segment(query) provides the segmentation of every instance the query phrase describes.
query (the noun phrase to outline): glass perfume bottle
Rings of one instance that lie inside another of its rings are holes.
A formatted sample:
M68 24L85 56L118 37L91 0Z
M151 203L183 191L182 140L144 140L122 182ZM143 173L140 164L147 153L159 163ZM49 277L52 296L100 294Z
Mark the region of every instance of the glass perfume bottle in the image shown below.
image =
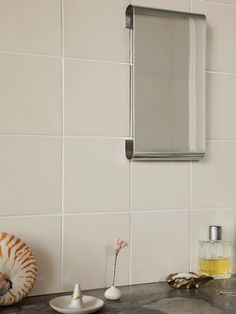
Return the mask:
M198 270L200 274L214 277L215 279L226 278L231 277L231 243L227 241L222 241L222 226L209 226L209 241L199 241L199 263Z

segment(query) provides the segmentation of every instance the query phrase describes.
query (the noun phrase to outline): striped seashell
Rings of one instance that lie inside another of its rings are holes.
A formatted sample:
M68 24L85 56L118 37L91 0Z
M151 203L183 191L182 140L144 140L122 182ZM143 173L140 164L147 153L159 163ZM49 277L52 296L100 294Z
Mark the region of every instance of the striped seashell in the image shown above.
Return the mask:
M27 244L20 239L13 235L4 232L0 233L0 306L13 304L18 302L25 297L26 297L32 288L36 280L37 274L37 266L36 261L31 250Z

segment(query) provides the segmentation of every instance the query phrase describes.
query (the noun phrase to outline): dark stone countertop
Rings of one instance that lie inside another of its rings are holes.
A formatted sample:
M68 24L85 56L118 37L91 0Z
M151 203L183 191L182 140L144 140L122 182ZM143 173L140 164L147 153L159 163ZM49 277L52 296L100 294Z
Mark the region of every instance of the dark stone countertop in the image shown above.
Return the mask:
M143 314L199 314L236 314L236 277L223 280L215 280L210 282L198 289L185 290L179 289L172 289L165 283L156 283L136 285L120 287L122 293L122 297L120 301L105 301L105 305L98 313ZM33 297L29 297L16 305L0 308L0 314L24 314L28 313L33 314L35 313L40 314L57 313L48 305L49 300L61 294L55 294L49 295ZM93 295L98 297L104 299L104 289L92 290L82 292L86 295ZM232 291L235 296L223 295L217 295L216 289L227 291Z

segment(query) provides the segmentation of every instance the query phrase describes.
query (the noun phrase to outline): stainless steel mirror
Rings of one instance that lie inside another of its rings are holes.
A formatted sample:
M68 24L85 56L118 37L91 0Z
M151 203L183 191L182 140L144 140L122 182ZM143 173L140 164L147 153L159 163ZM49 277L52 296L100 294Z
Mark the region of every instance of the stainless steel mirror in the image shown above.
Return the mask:
M205 53L206 31L206 20L204 15L160 10L133 6L128 6L126 14L127 27L130 28L131 48L131 136L132 140L126 141L126 154L128 159L145 160L198 160L204 156L205 152Z

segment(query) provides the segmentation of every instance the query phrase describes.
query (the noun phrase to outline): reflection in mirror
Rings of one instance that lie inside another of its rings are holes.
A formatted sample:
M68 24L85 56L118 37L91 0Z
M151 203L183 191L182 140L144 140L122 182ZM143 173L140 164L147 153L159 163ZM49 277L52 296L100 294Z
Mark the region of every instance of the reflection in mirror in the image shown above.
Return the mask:
M206 24L205 16L196 14L184 13L130 6L127 9L127 27L130 28L132 49L131 76L131 134L132 140L126 142L126 154L129 159L144 160L154 159L169 160L198 160L204 156L205 152L205 59Z

